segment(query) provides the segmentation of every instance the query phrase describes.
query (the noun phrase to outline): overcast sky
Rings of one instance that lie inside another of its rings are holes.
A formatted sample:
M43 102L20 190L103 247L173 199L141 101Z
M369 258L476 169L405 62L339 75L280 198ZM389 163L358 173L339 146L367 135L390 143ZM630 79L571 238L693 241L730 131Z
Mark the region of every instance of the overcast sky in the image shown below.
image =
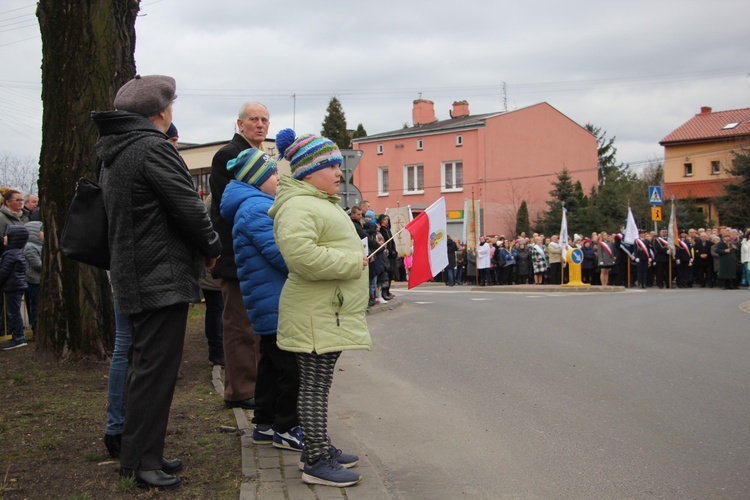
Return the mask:
M329 99L338 96L351 129L362 123L369 135L397 129L411 122L412 101L419 97L434 101L437 119L447 119L453 101L467 99L472 115L514 109L545 101L579 124L594 123L616 139L618 160L638 167L664 155L658 141L708 105L716 111L750 107L750 4L746 0L516 1L387 0L359 2L333 0L266 2L242 0L143 0L137 23L136 65L139 74L164 74L176 77L178 97L173 116L182 141L198 143L231 139L239 106L248 99L265 102L271 113L270 138L284 127L293 127L300 133L319 133ZM37 159L41 140L41 41L33 0L2 0L0 14L0 152Z

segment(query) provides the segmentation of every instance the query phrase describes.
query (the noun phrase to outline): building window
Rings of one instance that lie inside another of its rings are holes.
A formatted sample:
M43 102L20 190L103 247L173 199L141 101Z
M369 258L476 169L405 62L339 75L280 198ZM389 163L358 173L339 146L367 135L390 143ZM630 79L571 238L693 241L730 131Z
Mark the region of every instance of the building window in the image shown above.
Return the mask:
M424 192L424 169L423 165L408 165L404 167L404 194L419 194Z
M442 182L441 191L462 191L463 185L463 162L444 162L442 165L442 173L441 171Z
M457 147L461 147L463 144L463 142L462 135L457 135L456 138L456 145Z
M721 171L720 162L718 161L711 161L711 174L714 175L719 175Z
M693 172L692 163L685 163L684 166L684 176L688 177L693 175Z
M378 144L377 147L377 153L378 155L382 155L383 153L383 144Z
M419 151L423 150L423 140L419 139L421 140L417 140L417 145L416 149Z
M388 167L379 167L378 172L378 195L389 195L389 172Z

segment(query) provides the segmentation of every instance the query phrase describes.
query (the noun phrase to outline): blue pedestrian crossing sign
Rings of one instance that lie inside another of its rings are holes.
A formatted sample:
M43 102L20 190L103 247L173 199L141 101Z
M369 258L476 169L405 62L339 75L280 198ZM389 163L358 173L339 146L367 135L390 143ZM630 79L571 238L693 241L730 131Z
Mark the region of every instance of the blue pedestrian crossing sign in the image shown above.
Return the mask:
M660 186L649 186L649 203L652 205L662 205L662 190Z

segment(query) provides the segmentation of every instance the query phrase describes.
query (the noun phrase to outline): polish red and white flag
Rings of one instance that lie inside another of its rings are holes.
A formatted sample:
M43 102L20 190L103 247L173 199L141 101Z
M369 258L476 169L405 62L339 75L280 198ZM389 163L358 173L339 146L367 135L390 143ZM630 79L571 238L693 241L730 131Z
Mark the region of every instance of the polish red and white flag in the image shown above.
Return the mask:
M447 228L445 201L443 196L434 203L405 226L406 230L411 234L414 248L412 269L409 275L408 288L413 288L422 283L430 280L448 266L447 243Z

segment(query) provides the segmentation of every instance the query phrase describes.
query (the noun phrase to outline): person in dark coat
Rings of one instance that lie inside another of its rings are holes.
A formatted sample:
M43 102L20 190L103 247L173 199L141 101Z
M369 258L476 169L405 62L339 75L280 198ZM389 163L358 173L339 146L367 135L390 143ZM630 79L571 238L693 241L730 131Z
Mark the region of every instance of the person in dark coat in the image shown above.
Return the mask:
M718 256L718 279L723 285L723 289L739 289L736 282L737 260L738 249L736 244L732 242L729 234L724 234L721 241L715 245L715 252Z
M583 247L581 248L583 255L583 261L581 265L582 275L582 283L591 284L596 269L597 261L597 254L593 247L590 239L586 237L583 241Z
M455 284L456 252L457 254L458 249L457 245L450 235L447 235L447 247L448 265L446 268L446 286L454 286Z
M709 234L705 231L700 234L699 238L694 245L694 260L695 278L700 284L701 288L705 288L710 281L711 271L713 264L713 260L710 252L712 244L709 238Z
M388 251L386 263L386 266L389 278L382 288L382 295L385 300L389 300L393 297L390 293L390 285L391 281L397 279L397 267L396 262L398 255L395 242L392 238L391 226L389 216L385 214L381 214L378 218L378 231L383 237Z
M215 228L220 237L224 251L211 272L213 277L219 281L224 303L222 329L225 367L224 382L224 401L227 408L255 409L256 405L254 400L258 361L260 357L260 339L253 331L242 298L232 242L232 224L221 217L220 206L224 190L234 176L227 168L228 162L234 159L243 151L251 147L262 150L270 122L269 110L262 104L255 102L248 102L241 107L237 121L238 130L229 143L217 151L213 158L209 183L212 196L210 215Z
M0 350L7 351L22 347L27 345L24 333L24 327L21 308L22 299L27 286L27 280L26 273L27 267L24 255L24 248L29 238L29 232L26 227L12 225L7 228L5 238L6 242L4 251L0 260L0 290L3 296L3 308L1 321L3 322L3 333L7 329L12 336L11 340L2 346Z
M111 282L120 313L128 315L132 330L127 387L125 422L121 439L121 476L134 478L138 484L149 487L176 488L182 481L174 474L183 468L181 460L166 460L163 455L169 413L182 354L189 304L200 301L199 275L203 264L210 269L221 252L221 244L195 188L186 165L165 134L172 120L172 103L176 97L174 79L166 76L154 75L134 78L119 89L114 102L116 110L91 113L99 134L95 149L102 166L99 177L109 224L108 236L111 255Z
M516 268L516 276L515 280L516 284L528 284L531 273L531 253L524 239L517 244L517 255L516 259L517 263Z

